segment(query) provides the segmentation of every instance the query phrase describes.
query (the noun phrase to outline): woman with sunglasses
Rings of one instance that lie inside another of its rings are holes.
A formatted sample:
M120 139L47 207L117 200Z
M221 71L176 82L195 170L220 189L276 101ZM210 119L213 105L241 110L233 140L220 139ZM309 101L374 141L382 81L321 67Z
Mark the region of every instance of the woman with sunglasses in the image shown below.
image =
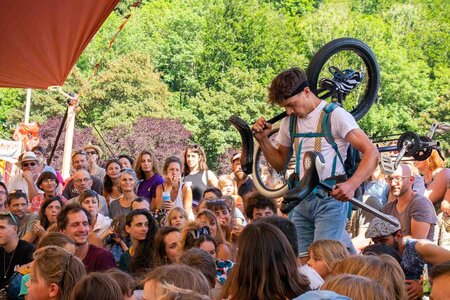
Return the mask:
M46 246L36 251L34 255L34 260L31 266L30 280L27 283L28 291L27 300L58 299L70 299L70 295L71 291L75 285L86 273L83 262L73 254L58 246Z
M38 213L42 204L48 199L52 197L57 196L61 199L63 203L67 203L67 199L58 192L58 179L56 175L51 172L47 171L42 173L39 177L37 181L37 185L39 189L45 192L40 194L35 197L31 199L31 205L29 211Z
M118 183L118 179L120 175L120 171L122 168L119 159L111 159L107 161L105 168L106 170L106 174L103 180L103 195L107 201L108 205L113 201L121 197L122 193L119 192Z
M132 274L135 276L139 276L146 273L153 265L152 253L154 252L154 244L155 236L158 230L156 223L148 210L141 209L137 209L127 215L125 229L132 241L132 246L125 252L124 252L120 258L119 265L121 270Z
M194 144L192 145L188 145L185 150L183 155L184 159L184 181L187 185L191 187L193 196L193 201L199 202L202 196L204 191L209 187L218 187L218 180L216 176L212 171L208 170L205 153L203 148L199 145Z

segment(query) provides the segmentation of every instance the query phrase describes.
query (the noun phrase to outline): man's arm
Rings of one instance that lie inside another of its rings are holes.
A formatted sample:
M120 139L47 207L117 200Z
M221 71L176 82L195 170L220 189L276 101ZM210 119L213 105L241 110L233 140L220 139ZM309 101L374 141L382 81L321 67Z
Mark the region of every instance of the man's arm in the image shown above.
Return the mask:
M450 260L450 251L443 248L443 247L433 244L431 241L427 240L418 240L415 247L416 250L422 257L427 263L435 264L439 264Z
M417 221L413 218L411 216L411 238L416 239L427 239L431 224L425 222Z
M266 122L265 117L260 117L255 123L252 128L254 132L254 137L258 142L263 153L270 165L278 171L282 171L285 167L286 161L288 158L290 148L278 144L278 149L273 146L268 137L272 129L272 124Z
M379 157L379 153L376 147L361 129L353 129L345 135L345 140L349 142L353 147L363 154L362 159L357 169L351 178L345 182L337 185L337 188L330 193L331 196L339 200L344 201L351 199L354 195L355 190L373 173L377 165Z

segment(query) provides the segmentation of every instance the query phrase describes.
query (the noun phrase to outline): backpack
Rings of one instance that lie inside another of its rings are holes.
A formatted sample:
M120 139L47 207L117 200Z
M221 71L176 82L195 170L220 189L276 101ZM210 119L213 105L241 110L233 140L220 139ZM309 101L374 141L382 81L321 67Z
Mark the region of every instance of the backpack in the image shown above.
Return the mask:
M331 176L335 176L336 165L338 159L344 168L346 177L349 178L353 175L358 167L361 160L360 152L349 144L347 148L347 155L345 161L343 160L333 136L332 137L331 124L331 118L332 112L341 104L335 103L327 103L323 109L317 126L317 132L301 133L296 133L297 117L294 116L290 116L289 130L291 141L291 146L289 156L290 158L295 153L294 148L297 149L295 170L298 175L300 172L300 157L303 140L298 143L297 144L295 138L315 138L315 151L321 151L321 138L324 137L334 150L336 154L333 160L332 172ZM288 164L290 159L285 163Z

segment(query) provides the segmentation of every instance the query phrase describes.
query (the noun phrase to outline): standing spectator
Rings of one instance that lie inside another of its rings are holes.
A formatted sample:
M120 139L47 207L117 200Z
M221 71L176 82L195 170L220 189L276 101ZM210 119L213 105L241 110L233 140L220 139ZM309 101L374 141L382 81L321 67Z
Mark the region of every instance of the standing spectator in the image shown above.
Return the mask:
M4 182L0 181L0 212L1 212L5 211L6 207L5 209L6 200L8 195L8 191L7 187Z
M28 201L27 196L23 191L18 191L9 193L8 198L6 202L6 208L11 212L17 217L18 234L19 238L29 242L33 242L35 238L34 234L32 232L33 229L38 217L35 213L27 213Z
M18 218L8 211L0 213L0 257L4 258L0 260L0 289L3 289L8 282L15 271L15 266L29 263L33 260L32 256L35 249L34 245L26 241L19 239L18 232Z
M120 154L122 155L119 155L118 159L121 165L121 168L124 169L129 169L133 168L134 164L134 160L128 155L124 154Z
M29 199L31 199L43 192L37 187L36 182L40 174L39 169L38 161L36 155L32 152L24 152L19 159L19 166L22 172L12 177L9 183L8 188L9 191L16 190L21 190L26 194Z
M158 209L164 209L169 211L176 207L184 208L190 218L193 219L194 217L192 209L192 192L191 187L181 181L182 169L182 162L178 157L172 156L167 158L164 164L163 171L165 175L165 182L157 187L156 191L155 208ZM169 199L163 199L163 193L167 194Z
M88 171L84 169L80 169L75 172L72 180L76 189L79 193L78 195L72 198L67 202L72 203L78 203L79 195L89 190L94 190L92 185L94 176L90 175ZM99 212L105 216L109 216L109 211L108 206L104 197L97 193L100 204Z
M103 180L103 195L106 200L108 205L113 201L118 199L122 195L118 189L118 179L120 175L121 166L119 160L115 159L109 159L106 164L106 174Z
M394 173L387 177L387 179L391 192L396 199L383 207L382 211L397 218L400 222L403 234L408 238L434 240L434 233L437 220L436 214L433 207L428 199L420 195L413 191L412 186L414 180L414 176L411 176L411 171L408 165L401 164Z
M153 200L156 195L156 188L160 185L164 183L164 178L159 174L159 170L156 159L154 157L149 151L142 151L139 155L136 161L135 166L135 171L137 176L140 181L137 191L137 196L146 198L151 204L151 210L154 210L155 205Z
M58 193L58 180L57 176L53 173L49 171L44 171L39 177L37 181L37 187L45 193L38 195L32 199L31 198L31 203L30 212L36 213L40 211L40 207L44 202L45 200L50 198L54 196L60 196L60 193ZM61 198L64 204L67 200L62 195Z
M116 267L114 256L108 251L102 248L97 247L88 243L89 227L91 223L91 217L89 212L78 204L69 204L64 207L58 216L57 225L59 230L75 241L76 247L76 256L81 259L86 267L86 272L101 271Z
M84 265L80 259L61 247L55 246L47 246L37 250L34 255L34 262L32 263L30 280L27 282L28 292L26 300L57 299L69 299L70 293L75 285L86 273Z
M187 185L191 187L193 196L193 201L199 202L202 196L204 191L209 187L217 187L218 183L218 180L216 176L212 171L208 170L205 153L203 147L196 144L186 146L184 153L184 181Z
M237 183L238 191L238 195L242 197L245 201L245 196L249 193L255 191L255 188L252 180L247 174L243 172L242 167L240 161L241 155L240 153L236 153L234 154L233 154L231 159L232 171L235 177Z
M442 160L437 150L433 149L431 154L429 158L424 161L416 161L415 164L421 174L423 174L426 188L425 195L435 205L435 209L438 211L440 207L440 204L445 197L447 190L447 186L450 179L450 169L445 167L445 160ZM445 199L450 200L450 194L446 194L449 198Z
M88 170L88 158L87 153L83 150L79 150L72 153L72 165L75 171L77 171L81 169ZM67 199L73 198L79 195L80 193L74 186L72 178L69 178L66 182L62 195ZM89 189L95 190L98 194L102 195L102 182L99 178L95 176L91 176L92 180L92 188Z
M133 245L125 252L121 256L119 264L121 270L131 273L137 276L144 274L151 268L153 267L153 257L155 236L158 230L156 223L148 210L134 210L127 215L125 229L130 236Z
M90 143L89 143L83 147L87 155L89 164L88 166L88 170L91 175L96 177L103 181L104 178L106 173L104 168L103 168L98 165L99 161L100 160L103 153L101 149L97 146Z
M118 181L118 186L119 192L123 194L118 199L111 202L109 206L111 219L121 215L127 215L131 210L131 205L134 200L138 197L135 192L136 186L138 182L135 172L131 169L123 169L120 173Z

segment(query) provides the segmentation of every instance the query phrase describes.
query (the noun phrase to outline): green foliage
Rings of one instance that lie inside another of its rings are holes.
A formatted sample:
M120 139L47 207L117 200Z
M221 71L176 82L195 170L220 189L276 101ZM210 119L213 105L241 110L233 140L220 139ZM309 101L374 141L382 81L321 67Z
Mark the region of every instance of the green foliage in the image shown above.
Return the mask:
M333 39L341 37L357 37L369 45L377 56L381 73L381 84L377 103L359 123L370 136L383 135L409 130L424 134L432 122L449 121L450 110L449 67L450 20L450 2L438 0L389 1L385 0L197 0L144 0L138 8L130 8L133 0L122 1L117 9L107 20L80 58L64 86L65 92L78 92L84 87L81 103L88 114L78 113L78 127L97 127L104 133L119 130L126 136L137 120L145 117L181 120L192 133L192 140L205 146L210 164L226 164L226 149L240 147L240 136L227 120L234 113L250 123L260 115L271 117L278 111L267 104L267 87L278 72L294 65L306 68L311 57L321 46ZM25 91L12 89L0 89L0 133L10 134L10 128L23 119ZM42 122L65 111L65 98L54 92L33 90L31 120ZM88 83L88 78L130 10L133 14L107 54L96 75ZM119 134L114 137L114 144L120 140Z

